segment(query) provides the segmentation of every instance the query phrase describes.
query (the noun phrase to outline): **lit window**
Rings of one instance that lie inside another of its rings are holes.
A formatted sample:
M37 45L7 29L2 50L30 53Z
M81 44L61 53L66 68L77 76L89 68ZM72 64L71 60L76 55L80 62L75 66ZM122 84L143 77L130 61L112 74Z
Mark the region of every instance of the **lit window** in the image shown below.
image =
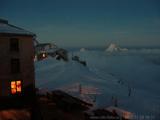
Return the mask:
M43 56L44 59L46 56L44 52L42 56Z
M21 92L21 81L17 81L16 84L17 82L17 92Z
M20 80L18 81L11 81L11 92L12 94L21 93L21 81Z

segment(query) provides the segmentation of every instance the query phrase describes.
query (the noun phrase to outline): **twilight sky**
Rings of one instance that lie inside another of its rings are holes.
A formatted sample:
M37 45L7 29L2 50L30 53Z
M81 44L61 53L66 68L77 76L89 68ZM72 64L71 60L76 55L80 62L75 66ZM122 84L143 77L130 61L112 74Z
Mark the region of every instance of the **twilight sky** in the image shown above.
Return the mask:
M33 32L37 34L37 39L42 42L54 42L61 46L73 46L77 47L98 46L104 46L110 43L116 43L122 46L160 46L160 0L42 0L0 0L0 18L7 19L10 23L26 29Z

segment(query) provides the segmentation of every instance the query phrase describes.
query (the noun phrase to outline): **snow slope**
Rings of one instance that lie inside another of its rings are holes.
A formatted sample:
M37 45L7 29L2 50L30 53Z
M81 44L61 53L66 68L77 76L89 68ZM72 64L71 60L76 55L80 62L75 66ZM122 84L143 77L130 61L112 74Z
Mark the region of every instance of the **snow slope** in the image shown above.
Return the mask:
M160 50L133 50L123 53L116 53L112 54L104 51L94 51L74 52L74 55L78 55L83 60L87 60L87 67L83 66L75 61L70 60L69 62L58 61L52 58L47 58L46 60L35 63L36 71L36 86L43 89L52 90L77 85L77 83L83 86L88 86L96 88L98 92L96 102L97 107L106 107L114 104L112 98L116 97L118 101L118 106L129 111L133 112L137 115L149 115L156 119L160 114L160 81ZM129 89L131 89L131 96L128 96L129 92Z

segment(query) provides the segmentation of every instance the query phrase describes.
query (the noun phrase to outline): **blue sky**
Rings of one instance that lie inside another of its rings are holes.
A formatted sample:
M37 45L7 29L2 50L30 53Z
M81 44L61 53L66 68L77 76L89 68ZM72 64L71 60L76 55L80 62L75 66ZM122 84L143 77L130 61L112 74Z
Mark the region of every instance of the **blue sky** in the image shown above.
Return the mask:
M91 46L103 46L107 45L111 43L116 43L122 46L160 46L160 0L42 0L1 0L0 9L0 18L8 19L10 23L24 28L33 32L37 34L37 39L42 42L54 42L61 46L72 46L76 47Z

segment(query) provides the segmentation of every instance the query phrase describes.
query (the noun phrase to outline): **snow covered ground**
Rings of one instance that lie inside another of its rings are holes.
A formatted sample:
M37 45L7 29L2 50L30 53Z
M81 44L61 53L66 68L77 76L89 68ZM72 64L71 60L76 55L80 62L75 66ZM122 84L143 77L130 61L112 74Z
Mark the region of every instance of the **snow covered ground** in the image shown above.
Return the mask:
M96 95L96 107L105 107L109 106L114 105L113 97L117 99L119 107L134 113L139 117L143 117L143 115L147 116L151 118L160 119L160 49L129 49L128 51L120 52L109 52L98 50L89 50L81 52L79 51L74 51L74 55L79 55L81 60L85 60L87 63L87 67L84 66L75 61L70 60L69 62L58 61L53 58L47 58L46 60L40 61L35 63L36 73L36 86L40 88L48 90L61 89L67 90L76 91L79 85L83 88L82 93L87 91L84 90L88 90L92 95L92 91L94 98ZM132 94L129 96L130 92Z

